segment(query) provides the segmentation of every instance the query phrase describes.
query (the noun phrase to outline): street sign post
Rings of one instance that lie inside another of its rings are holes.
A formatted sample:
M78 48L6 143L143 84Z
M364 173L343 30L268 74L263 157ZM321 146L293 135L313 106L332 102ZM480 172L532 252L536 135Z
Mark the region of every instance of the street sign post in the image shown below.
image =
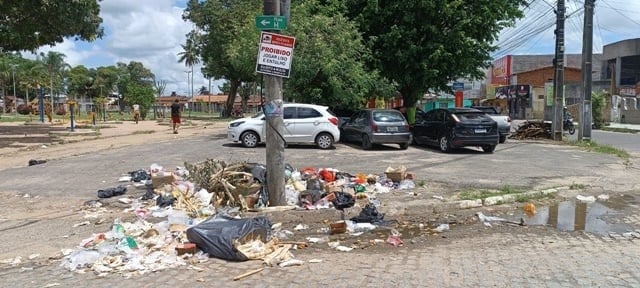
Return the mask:
M282 30L286 29L287 21L286 17L282 16L266 15L256 16L255 20L256 24L256 28L260 30Z
M464 83L462 82L453 82L452 87L453 90L456 91L460 91L464 90Z
M262 32L261 34L259 51L256 68L256 72L260 73L289 78L290 76L290 69L295 41L295 37L266 32Z

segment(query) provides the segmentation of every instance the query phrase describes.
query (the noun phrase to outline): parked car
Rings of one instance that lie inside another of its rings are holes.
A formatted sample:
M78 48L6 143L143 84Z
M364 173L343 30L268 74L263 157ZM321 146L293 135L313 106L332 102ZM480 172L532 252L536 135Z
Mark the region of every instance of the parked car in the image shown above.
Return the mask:
M433 145L439 147L442 152L448 152L456 148L468 146L479 146L487 153L492 153L499 141L498 124L485 113L479 110L467 108L450 108L448 109L436 109L426 112L420 120L416 122L412 128L413 140L418 144Z
M507 115L502 115L497 111L495 107L489 106L472 106L470 108L479 110L489 115L492 119L498 123L498 128L500 137L499 139L499 143L505 143L507 138L511 132L511 127L512 119Z
M296 103L284 103L283 108L284 134L282 136L287 144L314 144L323 149L328 149L333 147L334 142L340 139L340 130L338 126L338 118L325 106ZM265 116L262 112L252 117L243 118L231 121L228 126L228 139L234 142L239 142L245 147L253 148L266 140L266 125Z
M346 142L358 142L362 143L362 147L367 150L372 148L373 144L398 144L401 149L407 149L411 142L411 135L408 123L403 115L399 111L390 109L366 109L355 112L351 117L348 122L344 123L341 129L342 140Z

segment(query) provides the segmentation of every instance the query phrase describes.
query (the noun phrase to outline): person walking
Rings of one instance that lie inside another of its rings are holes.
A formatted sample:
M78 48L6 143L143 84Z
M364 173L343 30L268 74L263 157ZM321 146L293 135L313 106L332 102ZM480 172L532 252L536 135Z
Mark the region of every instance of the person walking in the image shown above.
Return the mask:
M135 104L131 106L133 106L134 118L136 124L138 124L138 123L140 119L140 105L136 104Z
M173 126L173 132L174 134L178 134L178 128L181 122L181 110L182 106L179 104L179 100L175 99L174 103L171 106L171 115Z

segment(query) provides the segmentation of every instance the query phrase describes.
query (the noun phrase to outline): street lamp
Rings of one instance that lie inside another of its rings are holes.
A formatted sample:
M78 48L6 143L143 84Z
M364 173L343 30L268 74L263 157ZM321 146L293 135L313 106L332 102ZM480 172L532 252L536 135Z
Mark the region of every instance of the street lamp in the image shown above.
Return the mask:
M103 122L106 122L107 104L107 101L104 99L103 99L104 103L103 101ZM100 90L100 98L103 98L102 92L102 90L104 86L103 84L99 84Z
M11 66L13 82L13 86L14 106L14 111L16 117L18 115L17 108L17 98L16 91L15 72L17 64L12 64Z
M190 82L189 83L190 78L190 74L193 72L189 70L185 70L185 72L187 75L188 95L190 100L192 97L192 89L189 84ZM190 106L188 106L189 112L189 119L191 115L191 111L192 107ZM193 77L193 75L191 75L191 80Z

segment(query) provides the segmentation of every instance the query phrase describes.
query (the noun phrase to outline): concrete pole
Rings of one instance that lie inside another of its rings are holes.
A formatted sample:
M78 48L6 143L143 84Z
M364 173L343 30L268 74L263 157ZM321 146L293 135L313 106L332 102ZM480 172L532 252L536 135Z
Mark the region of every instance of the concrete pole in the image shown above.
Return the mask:
M283 115L267 115L266 120L266 155L267 177L267 188L269 196L269 206L281 206L286 205L284 164L285 160L284 143L281 135L284 135ZM267 89L266 98L267 103L277 103L281 106L283 97L282 92L282 78L270 75L264 75L265 83ZM280 6L280 0L264 0L263 15L281 15Z
M15 74L16 64L12 65L12 71L13 85L14 107L14 113L16 117L18 115L17 108L17 99L16 89ZM25 104L26 106L26 103Z
M592 75L593 31L593 19L595 0L585 0L584 7L584 21L583 38L582 61L583 99L582 105L580 105L581 114L580 121L580 127L578 135L578 139L581 140L590 141L591 137L592 112Z
M553 140L558 141L562 141L563 116L564 80L564 35L565 33L564 29L565 19L565 0L558 0L556 13L557 15L557 21L555 33L556 35L555 69L554 82L554 113L552 126Z

